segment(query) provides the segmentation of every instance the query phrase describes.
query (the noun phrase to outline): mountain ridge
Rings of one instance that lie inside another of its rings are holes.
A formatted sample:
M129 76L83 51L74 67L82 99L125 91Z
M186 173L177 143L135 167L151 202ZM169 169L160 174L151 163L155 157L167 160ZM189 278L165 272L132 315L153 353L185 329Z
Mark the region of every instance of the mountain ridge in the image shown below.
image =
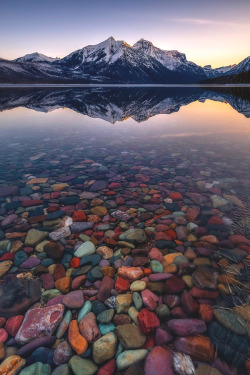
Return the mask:
M179 111L181 107L196 101L203 102L207 100L211 100L229 104L238 112L250 119L250 99L249 95L245 95L246 90L242 89L238 92L234 93L235 89L231 88L223 92L220 88L207 90L200 88L185 88L184 90L179 88L142 88L136 87L128 89L126 88L111 88L97 87L95 88L63 88L45 89L37 88L29 89L25 88L17 90L12 88L5 89L0 96L0 111L21 107L47 113L60 108L68 108L79 113L90 117L99 118L112 124L123 121L128 118L132 118L138 123L143 122L152 117L161 114L170 114Z
M250 57L248 57L236 65L231 65L224 67L213 69L209 66L202 67L187 59L185 54L175 50L164 50L157 47L151 42L142 38L133 45L128 44L123 40L117 40L113 37L111 37L95 45L88 45L71 53L60 59L55 59L44 55L37 52L23 56L11 61L9 60L0 59L0 83L62 83L135 83L139 84L148 83L163 83L167 84L180 83L198 83L205 80L221 77L232 74L237 74L249 69L250 71Z

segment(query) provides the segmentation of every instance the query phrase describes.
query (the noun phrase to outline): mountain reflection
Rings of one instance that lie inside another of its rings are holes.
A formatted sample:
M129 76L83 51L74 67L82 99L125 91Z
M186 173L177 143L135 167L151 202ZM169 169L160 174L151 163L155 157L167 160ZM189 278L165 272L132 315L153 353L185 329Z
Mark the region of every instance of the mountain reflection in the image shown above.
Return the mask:
M84 115L95 118L99 118L113 124L131 118L138 122L142 122L153 116L160 114L170 114L179 111L181 107L196 101L202 102L209 100L227 103L231 105L237 112L242 114L246 117L250 117L250 100L249 89L245 88L215 88L211 89L197 88L135 87L94 87L90 88L9 88L0 90L0 111L19 107L23 107L43 112L49 112L59 108L68 108Z

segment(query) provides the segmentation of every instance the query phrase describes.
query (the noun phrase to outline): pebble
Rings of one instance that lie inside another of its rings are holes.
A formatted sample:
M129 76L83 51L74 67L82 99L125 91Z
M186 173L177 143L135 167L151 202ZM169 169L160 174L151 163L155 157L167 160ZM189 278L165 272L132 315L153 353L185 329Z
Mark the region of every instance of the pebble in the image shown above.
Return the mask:
M163 375L167 374L170 375L174 375L174 372L172 368L173 355L171 351L160 346L155 346L150 352L147 357L145 363L145 375Z
M68 340L73 350L79 355L83 354L87 349L88 348L88 344L86 340L80 333L78 324L76 320L72 320L69 325L68 334Z
M113 332L109 332L111 333L106 334L93 343L93 358L95 363L97 364L101 364L114 357L116 349L117 342L117 338L115 334Z
M15 341L20 344L25 344L38 337L52 335L63 318L64 306L59 304L48 307L31 309L27 312L23 321L15 337Z
M79 258L81 259L81 258L94 254L96 250L95 247L95 245L90 241L86 241L88 242L84 242L75 252L74 255Z
M73 291L65 295L62 300L62 304L66 307L70 309L80 309L84 304L84 297L82 291L78 290L77 291Z
M93 375L97 372L98 368L93 361L92 361L88 359L84 359L79 356L74 355L70 360L69 362L69 366L71 370L72 370L74 375Z
M26 360L16 355L11 355L3 361L0 365L0 374L7 375L15 375L19 373L21 369L25 366Z
M134 349L141 348L144 344L146 340L146 336L142 334L138 326L134 324L126 324L118 326L115 328L115 332L121 344L127 349Z
M159 137L157 147L152 138L144 136L142 146L128 138L121 148L119 137L111 142L104 133L100 144L97 137L74 137L74 148L70 147L58 130L54 137L41 139L24 153L20 143L15 143L15 153L3 154L0 193L0 351L1 367L10 356L19 357L17 363L27 360L16 372L22 375L95 375L131 375L170 374L189 375L193 374L236 375L248 373L250 367L246 357L249 345L249 313L247 303L248 284L247 265L250 246L248 211L246 199L250 184L247 178L248 158L232 158L239 151L224 140L211 148L211 140L198 141L196 136L190 137L189 142L171 141ZM237 184L241 186L241 193L236 188Z
M116 360L117 366L120 371L124 370L130 366L142 360L147 356L148 352L147 350L143 349L139 349L137 350L128 350L124 351L120 354L118 356Z

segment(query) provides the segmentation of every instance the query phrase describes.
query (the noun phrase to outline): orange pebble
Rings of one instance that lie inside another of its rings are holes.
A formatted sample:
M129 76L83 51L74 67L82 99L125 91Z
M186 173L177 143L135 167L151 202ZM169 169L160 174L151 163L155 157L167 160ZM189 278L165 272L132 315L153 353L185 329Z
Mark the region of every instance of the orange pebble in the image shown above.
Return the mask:
M85 338L80 334L78 325L77 320L72 320L70 324L69 323L68 335L68 339L73 350L79 355L83 354L87 349L88 348L88 344Z
M73 268L79 268L80 266L80 259L76 257L74 257L70 262L70 267Z
M148 268L144 268L143 272L144 270L144 275L150 275L152 272L152 270Z

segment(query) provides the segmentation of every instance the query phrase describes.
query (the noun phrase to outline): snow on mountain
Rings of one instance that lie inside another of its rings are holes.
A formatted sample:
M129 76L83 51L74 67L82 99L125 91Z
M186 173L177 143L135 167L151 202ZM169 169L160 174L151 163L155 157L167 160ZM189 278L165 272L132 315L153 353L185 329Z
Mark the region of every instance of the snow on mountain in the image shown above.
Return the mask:
M231 70L227 72L227 75L234 75L245 71L249 71L250 69L250 56L246 58L238 64L234 66Z
M115 80L119 82L139 82L143 83L147 82L151 83L159 81L163 83L182 82L197 82L201 79L206 77L202 68L195 64L187 61L185 55L176 51L164 51L154 46L151 42L141 39L132 46L124 41L118 41L111 37L103 42L96 45L91 45L78 50L72 53L59 61L59 65L67 65L75 73L81 71L91 75L94 74L107 77L108 79Z
M8 90L5 95L0 96L0 111L18 107L25 107L36 111L49 112L59 108L68 108L84 115L95 118L99 118L113 124L131 118L138 122L142 122L153 116L160 114L170 114L179 111L180 108L196 101L204 102L210 100L229 104L238 112L249 118L250 116L250 102L247 100L229 93L223 92L217 92L210 90L203 90L195 88L186 89L176 88L165 88L159 89L145 88L142 90L134 87L129 90L126 88L103 88L98 88L84 89L80 88L58 89L46 90L42 89L28 90L24 89L16 90Z
M214 78L222 75L229 74L230 74L229 72L237 65L235 64L233 65L232 65L216 68L212 69L211 65L207 65L203 67L205 73L208 78Z
M59 59L49 57L40 53L36 52L35 53L27 54L25 56L17 58L18 59L12 60L15 62L46 62L50 63L55 61Z
M149 41L141 39L132 46L122 40L119 41L111 37L106 40L96 45L89 45L70 54L61 59L55 59L36 52L19 58L12 61L0 60L0 82L7 82L11 83L24 82L43 82L98 83L135 83L139 84L146 83L154 84L183 83L197 83L208 78L214 78L226 75L236 74L246 70L250 70L250 56L237 65L231 65L214 69L209 65L202 67L192 62L187 60L186 55L175 50L163 50L155 46Z

